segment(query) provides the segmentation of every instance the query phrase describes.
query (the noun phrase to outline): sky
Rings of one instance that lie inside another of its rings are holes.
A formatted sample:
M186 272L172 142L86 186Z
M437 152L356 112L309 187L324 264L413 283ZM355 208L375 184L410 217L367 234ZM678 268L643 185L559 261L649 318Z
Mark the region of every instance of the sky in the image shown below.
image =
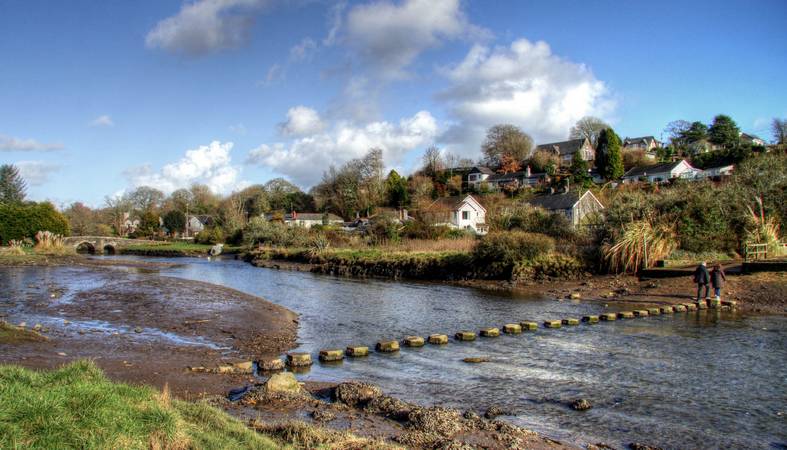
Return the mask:
M364 155L372 147L382 148L387 166L406 174L418 167L423 150L431 145L477 160L487 127L504 122L517 125L538 143L566 140L571 126L584 115L602 117L622 136L662 136L667 122L679 119L709 123L717 113L730 114L742 130L770 140L770 120L787 114L787 3L783 0L723 1L425 0L328 1L312 0L190 0L98 1L0 0L0 164L15 163L28 183L29 198L64 206L76 200L100 207L105 199L146 184L168 192L202 182L221 195L280 176L306 189L318 182L326 169Z

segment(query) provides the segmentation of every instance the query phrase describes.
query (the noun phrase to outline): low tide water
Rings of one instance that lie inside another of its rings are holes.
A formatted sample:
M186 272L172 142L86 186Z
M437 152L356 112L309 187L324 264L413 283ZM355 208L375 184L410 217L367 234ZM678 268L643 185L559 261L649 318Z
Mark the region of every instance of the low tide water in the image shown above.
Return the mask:
M440 405L481 412L493 404L512 414L505 419L563 441L579 444L602 442L622 447L634 441L669 448L787 448L787 318L780 316L745 316L737 313L712 310L545 330L460 343L452 340L448 345L405 348L395 354L377 354L329 365L316 364L299 378L328 381L354 379L379 384L387 393L424 405ZM211 261L196 258L156 259L181 265L161 270L160 274L218 284L264 298L301 314L297 350L315 353L320 349L362 345L372 348L378 340L400 339L406 335L448 334L526 320L538 322L633 308L593 302L576 302L501 294L441 284L348 279L306 273L260 269L236 260ZM594 407L584 413L571 410L567 405L576 398L588 398ZM467 365L461 359L471 356L487 356L491 362Z

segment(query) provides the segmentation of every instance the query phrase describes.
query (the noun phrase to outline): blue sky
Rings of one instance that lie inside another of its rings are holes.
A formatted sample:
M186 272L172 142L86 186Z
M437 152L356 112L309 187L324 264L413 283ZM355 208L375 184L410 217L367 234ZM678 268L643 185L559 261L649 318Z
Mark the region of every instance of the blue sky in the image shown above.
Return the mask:
M79 200L98 206L105 196L145 184L169 191L199 181L222 193L282 175L307 189L328 167L362 155L370 147L382 147L388 166L410 172L425 147L434 144L458 155L477 158L485 128L496 123L515 123L540 142L565 139L571 124L584 115L596 115L610 122L621 136L660 135L667 122L678 119L710 121L717 112L731 115L742 129L768 139L770 118L787 116L787 1L557 1L406 0L342 2L296 0L86 1L0 0L0 163L17 163L28 180L31 199L50 199L59 205Z

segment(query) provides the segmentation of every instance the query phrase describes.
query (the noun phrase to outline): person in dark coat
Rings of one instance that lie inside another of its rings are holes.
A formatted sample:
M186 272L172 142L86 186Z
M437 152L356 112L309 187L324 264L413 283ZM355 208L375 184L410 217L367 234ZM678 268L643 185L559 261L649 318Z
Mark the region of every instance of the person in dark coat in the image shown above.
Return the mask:
M715 299L719 300L720 298L721 290L726 280L726 276L720 264L715 264L710 274L711 284L714 290Z
M695 270L694 275L694 281L697 285L697 302L699 302L704 298L701 296L701 292L704 286L705 294L704 292L705 298L709 298L709 287L710 277L709 273L707 269L707 265L704 260Z

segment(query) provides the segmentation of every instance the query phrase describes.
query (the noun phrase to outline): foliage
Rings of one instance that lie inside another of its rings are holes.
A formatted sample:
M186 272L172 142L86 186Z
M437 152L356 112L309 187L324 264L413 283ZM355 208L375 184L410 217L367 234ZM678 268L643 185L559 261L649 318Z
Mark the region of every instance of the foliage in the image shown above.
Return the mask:
M382 149L371 149L364 157L351 160L345 163L339 170L332 166L323 175L323 179L313 190L318 204L323 210L333 212L345 217L352 217L358 212L368 212L375 206L382 204L385 194L385 182L383 176L384 163L382 157Z
M744 244L767 244L768 256L781 256L784 252L784 247L781 242L780 235L780 228L779 224L774 217L768 217L766 216L762 200L757 197L757 212L749 206L746 207L750 213L744 240Z
M145 210L141 215L139 225L135 233L138 236L143 236L150 237L156 235L160 229L159 217L156 213L151 210Z
M129 196L131 203L136 210L143 212L151 212L159 208L165 197L164 193L157 189L147 186L140 186L130 193Z
M27 238L32 239L38 231L46 230L61 235L69 235L70 231L67 219L55 209L51 203L42 202L40 203L6 204L0 204L0 243L6 243L11 240L17 240Z
M599 118L591 116L585 116L576 122L576 123L571 129L569 135L569 139L578 139L587 138L595 149L598 143L598 139L601 131L609 127L609 125Z
M92 362L78 361L53 371L35 371L11 365L0 365L0 448L15 448L22 445L26 448L40 449L63 448L118 448L137 449L160 448L241 448L270 449L279 448L279 444L265 436L247 428L242 422L205 403L190 403L170 398L168 390L160 392L150 387L112 383Z
M589 170L588 164L582 156L580 152L575 152L572 158L572 163L570 169L574 183L585 188L589 187L592 183L591 178L588 172Z
M65 246L64 241L62 236L48 231L40 231L35 234L35 239L36 243L34 248L36 253L45 254L60 255L74 252L73 249Z
M22 203L25 199L26 193L26 184L24 180L20 175L17 167L9 164L0 165L0 204Z
M186 222L186 216L182 211L178 210L172 210L163 215L163 225L169 232L171 234L183 232L185 228Z
M783 144L787 143L787 119L774 118L772 122L771 128L774 144Z
M554 175L560 166L560 160L558 156L551 152L543 150L539 150L534 153L529 162L532 172L539 173L546 173L550 175Z
M75 202L63 211L63 215L68 219L70 226L72 235L81 236L100 235L99 231L100 219L99 214L87 206L80 202Z
M751 157L752 153L752 146L746 145L736 145L736 146L716 151L696 154L691 158L691 164L695 167L703 169L728 165L733 164L737 164L742 161Z
M398 222L387 217L383 216L374 220L372 220L365 230L365 234L369 237L370 244L375 245L383 245L392 242L397 242L400 238L400 232L402 227Z
M499 230L518 230L533 233L541 233L560 240L574 240L576 233L569 220L563 214L553 214L541 209L527 205L510 209L497 215L493 219L495 228Z
M628 223L624 226L622 231L614 242L603 247L603 253L613 271L632 272L637 270L641 267L651 267L656 260L666 257L677 247L677 237L674 231L667 225L661 224L655 227L647 219Z
M486 138L482 146L482 152L488 165L495 167L499 166L502 161L502 157L505 155L517 161L523 161L529 156L533 146L533 139L516 126L508 124L502 124L491 127L487 132Z
M584 272L584 265L576 258L558 253L549 253L540 255L531 260L519 262L515 266L512 272L512 280L515 281L521 279L575 279L580 277Z
M639 149L635 150L627 150L623 152L623 161L624 171L638 166L646 166L654 164L653 160L649 158L644 150Z
M385 187L387 202L389 206L400 208L404 207L408 204L409 196L407 185L407 177L401 177L395 170L391 170L388 175L385 182Z
M202 244L206 244L213 245L224 242L224 233L220 227L215 226L213 227L206 228L197 234L194 239L195 243Z
M307 247L311 240L309 230L301 227L291 227L279 222L269 222L262 218L253 218L249 223L243 232L244 244L251 246L263 245L270 246L301 247Z
M618 135L611 128L607 128L601 131L598 141L598 146L596 150L596 166L603 177L608 180L614 180L619 178L623 175L624 171L621 149L621 141Z
M499 173L505 174L518 172L521 168L520 160L516 159L510 155L505 154L500 157L500 164L497 170L498 174Z
M477 243L473 253L478 262L499 262L505 264L512 264L519 261L532 259L542 254L548 253L554 250L555 244L553 240L545 235L520 231L512 231L508 232L493 232L482 238Z
M708 139L711 143L728 149L737 146L740 142L740 130L731 117L721 114L716 116L715 116L711 125L708 129Z

